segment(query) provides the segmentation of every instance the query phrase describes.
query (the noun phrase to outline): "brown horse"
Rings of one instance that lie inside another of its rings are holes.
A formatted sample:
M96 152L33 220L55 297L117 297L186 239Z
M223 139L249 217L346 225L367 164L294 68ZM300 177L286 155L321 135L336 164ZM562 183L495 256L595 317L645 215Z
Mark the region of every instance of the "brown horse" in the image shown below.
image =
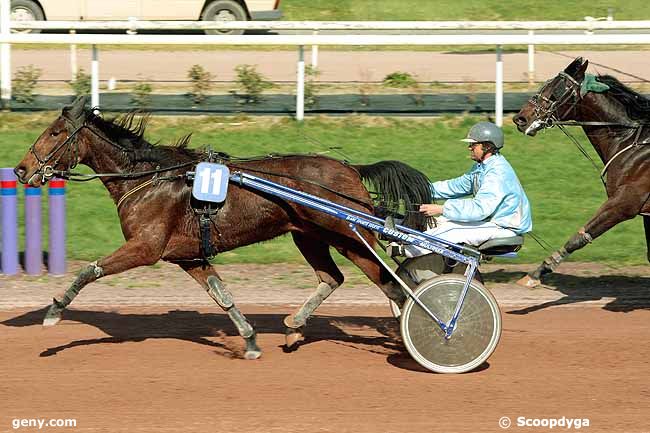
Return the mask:
M585 73L589 62L578 57L560 74L546 83L512 119L520 131L532 136L545 127L571 125L581 126L605 166L601 174L605 183L608 199L588 222L559 250L553 253L532 273L520 280L521 284L531 287L538 285L542 276L551 272L572 252L583 247L619 223L643 214L647 246L647 256L650 260L650 100L628 88L611 76L603 75L595 77Z
M44 320L44 325L54 325L61 319L63 311L86 285L102 277L163 260L177 264L198 282L231 318L246 343L246 358L253 359L262 355L255 341L255 331L235 305L230 294L209 262L202 243L206 238L196 213L202 204L191 198L191 185L187 182L186 173L207 156L205 152L186 149L187 139L175 146L154 146L143 139L146 120L135 121L132 113L119 120L105 120L84 108L85 99L79 98L72 106L64 108L61 114L41 135L14 171L21 182L38 187L54 175L71 178L77 174L69 171L78 164L85 164L98 174L116 204L126 243L116 251L83 269L68 290L55 298ZM345 280L329 252L330 245L361 269L388 297L401 305L405 296L389 274L344 221L328 215L237 184L231 184L224 205L210 217L208 228L212 254L271 239L290 232L297 247L314 270L319 282L315 292L296 312L285 319L288 347L302 339L302 330L309 316ZM431 201L428 182L424 175L401 163L389 161L366 166L354 166L328 157L301 155L240 160L219 153L219 159L232 170L248 172L370 214L374 210L370 195L361 180L377 181L377 189L387 184L393 191L383 198L394 203L406 197L424 203ZM378 244L372 233L364 231L363 236L370 245ZM407 185L401 190L394 186L400 183Z

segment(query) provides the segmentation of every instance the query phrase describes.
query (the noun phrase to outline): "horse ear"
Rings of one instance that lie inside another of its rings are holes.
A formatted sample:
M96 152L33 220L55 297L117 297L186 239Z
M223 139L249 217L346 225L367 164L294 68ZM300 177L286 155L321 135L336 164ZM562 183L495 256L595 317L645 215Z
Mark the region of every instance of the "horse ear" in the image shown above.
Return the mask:
M564 72L566 73L578 81L582 81L584 77L585 72L588 66L588 60L585 60L581 57L577 57L574 61L565 68Z
M588 60L584 60L584 61L578 70L576 74L572 76L577 80L575 81L581 82L584 80L586 71L589 63Z
M69 118L74 120L79 118L82 116L87 100L87 96L78 96L75 100L71 106L65 106L62 111L64 115Z

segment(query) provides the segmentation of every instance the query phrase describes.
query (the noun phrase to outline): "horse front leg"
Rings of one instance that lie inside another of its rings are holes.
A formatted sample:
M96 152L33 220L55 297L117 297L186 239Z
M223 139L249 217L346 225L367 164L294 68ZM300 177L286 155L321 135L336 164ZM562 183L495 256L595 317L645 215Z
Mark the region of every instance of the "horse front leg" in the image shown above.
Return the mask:
M92 263L83 269L69 288L61 294L53 298L53 302L47 312L43 322L43 326L52 326L57 324L61 320L62 314L65 309L75 298L86 285L108 275L115 274L137 267L145 265L151 265L157 262L161 256L162 251L162 247L153 247L150 241L133 240L130 240L112 254L104 258Z
M629 188L619 189L617 194L606 201L599 209L594 217L582 228L567 241L564 246L547 257L534 272L527 274L516 283L529 288L539 287L543 276L553 272L571 253L582 248L619 223L637 215L643 202L639 194L635 194L636 190Z
M244 358L250 360L259 358L263 353L256 343L256 334L254 329L245 317L235 305L233 299L232 294L226 289L225 285L213 267L206 261L202 262L178 262L177 264L198 282L207 292L212 299L226 312L233 323L236 327L241 337L245 340L246 347Z

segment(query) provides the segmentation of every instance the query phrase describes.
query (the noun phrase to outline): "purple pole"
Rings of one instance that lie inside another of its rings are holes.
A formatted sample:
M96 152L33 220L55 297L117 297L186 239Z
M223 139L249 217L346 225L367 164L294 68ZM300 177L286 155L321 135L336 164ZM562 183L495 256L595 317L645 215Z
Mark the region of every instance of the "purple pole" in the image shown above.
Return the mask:
M52 179L49 183L49 258L48 262L49 266L49 274L54 275L63 275L66 271L66 260L65 235L66 231L65 210L66 206L65 199L65 181L60 179Z
M3 274L13 275L18 272L17 222L17 211L16 178L12 168L0 168L0 194L2 206L2 250L1 265Z
M40 275L42 266L41 229L41 189L25 185L25 272L29 275Z

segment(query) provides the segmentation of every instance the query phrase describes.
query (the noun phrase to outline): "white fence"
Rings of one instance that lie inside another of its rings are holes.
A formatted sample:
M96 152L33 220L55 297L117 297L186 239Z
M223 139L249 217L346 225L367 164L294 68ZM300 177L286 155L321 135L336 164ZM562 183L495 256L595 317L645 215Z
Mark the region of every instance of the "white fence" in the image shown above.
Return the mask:
M92 106L99 106L99 70L98 45L109 44L116 45L145 44L172 45L278 45L298 47L296 117L299 121L304 119L304 46L309 45L367 46L480 45L497 47L495 75L496 91L495 115L497 124L501 125L503 117L503 70L502 47L506 45L529 45L529 73L534 70L534 45L629 45L650 44L650 33L642 33L641 30L650 30L650 21L598 21L500 22L230 22L226 23L208 22L154 21L68 22L9 22L9 0L0 0L2 15L0 22L0 77L3 103L7 103L11 96L10 55L10 44L87 44L92 46ZM147 35L134 34L143 29L256 29L280 31L287 30L311 31L313 34L267 35ZM106 29L127 30L129 34L35 34L11 33L10 28L23 29ZM471 34L320 34L319 31L339 31L354 32L375 30L415 32L434 31L471 31ZM584 30L583 34L538 34L539 30L548 31ZM593 32L602 30L618 33L597 34Z

